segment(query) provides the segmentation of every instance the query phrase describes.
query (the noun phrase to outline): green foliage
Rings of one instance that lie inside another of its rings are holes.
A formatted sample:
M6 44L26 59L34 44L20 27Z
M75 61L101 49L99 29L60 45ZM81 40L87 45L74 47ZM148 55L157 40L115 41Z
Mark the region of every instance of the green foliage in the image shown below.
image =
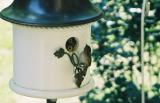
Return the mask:
M12 35L11 30L11 26L10 24L5 22L1 20L0 21L0 103L13 103L17 102L15 101L13 92L9 89L9 86L8 81L10 80L12 72L12 41L11 36L12 38L11 33Z
M86 95L80 98L83 103L141 103L141 85L142 85L141 81L140 50L140 22L142 1L143 0L93 0L94 3L101 8L104 12L104 18L94 24L92 32L92 41L93 53L92 53L95 66L93 74L98 83L97 82L96 88L91 91ZM158 5L160 2L159 0L153 0L151 3L151 10L148 17L146 17L146 21L145 51L144 55L145 65L145 91L146 103L160 103L160 54L160 5Z

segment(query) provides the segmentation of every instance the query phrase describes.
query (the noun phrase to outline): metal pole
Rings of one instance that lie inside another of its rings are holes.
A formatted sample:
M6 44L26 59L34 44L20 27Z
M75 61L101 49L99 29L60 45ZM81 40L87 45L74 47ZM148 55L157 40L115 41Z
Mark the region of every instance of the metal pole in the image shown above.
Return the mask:
M148 15L150 8L150 4L149 0L143 0L142 10L141 21L141 63L142 77L142 84L141 99L141 103L145 103L145 89L144 91L145 85L145 81L144 74L145 76L144 71L145 71L144 68L144 52L145 40L144 42L145 34L145 16L149 16Z
M57 101L58 100L53 100L47 99L47 103L56 103Z

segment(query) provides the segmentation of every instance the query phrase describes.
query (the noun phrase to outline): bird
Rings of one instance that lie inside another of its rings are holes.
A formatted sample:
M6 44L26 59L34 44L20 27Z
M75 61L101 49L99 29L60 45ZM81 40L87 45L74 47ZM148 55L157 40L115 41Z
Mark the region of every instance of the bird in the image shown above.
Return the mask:
M86 45L83 51L83 52L80 53L79 60L80 65L84 65L84 71L83 69L84 73L85 76L88 68L91 64L91 47L88 45Z
M76 81L75 81L77 86L80 87L84 79L84 78L86 75L88 68L91 64L91 49L89 45L86 45L84 49L80 54L79 59L79 63L76 67L75 72L75 76L74 76Z

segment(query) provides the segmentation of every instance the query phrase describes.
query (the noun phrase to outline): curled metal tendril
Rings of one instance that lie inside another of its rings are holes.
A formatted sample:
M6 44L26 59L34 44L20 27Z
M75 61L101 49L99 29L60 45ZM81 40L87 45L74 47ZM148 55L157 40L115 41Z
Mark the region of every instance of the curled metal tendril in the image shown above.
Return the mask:
M73 66L74 64L75 68L79 63L79 59L77 55L78 54L73 53L71 56L69 53L65 52L65 53L69 58Z

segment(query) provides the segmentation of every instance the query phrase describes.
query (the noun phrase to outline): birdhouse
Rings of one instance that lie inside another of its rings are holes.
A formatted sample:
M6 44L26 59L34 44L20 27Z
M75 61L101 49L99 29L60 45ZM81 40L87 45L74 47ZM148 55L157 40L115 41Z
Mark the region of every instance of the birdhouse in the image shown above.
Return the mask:
M91 27L92 23L97 20L101 18L102 12L91 4L89 0L14 0L12 4L8 7L3 10L0 14L1 18L12 23L13 25L13 70L13 77L10 81L10 88L17 93L23 95L33 97L52 99L81 95L92 89L94 86L94 81L90 75L89 68L91 64L91 49L90 45Z

